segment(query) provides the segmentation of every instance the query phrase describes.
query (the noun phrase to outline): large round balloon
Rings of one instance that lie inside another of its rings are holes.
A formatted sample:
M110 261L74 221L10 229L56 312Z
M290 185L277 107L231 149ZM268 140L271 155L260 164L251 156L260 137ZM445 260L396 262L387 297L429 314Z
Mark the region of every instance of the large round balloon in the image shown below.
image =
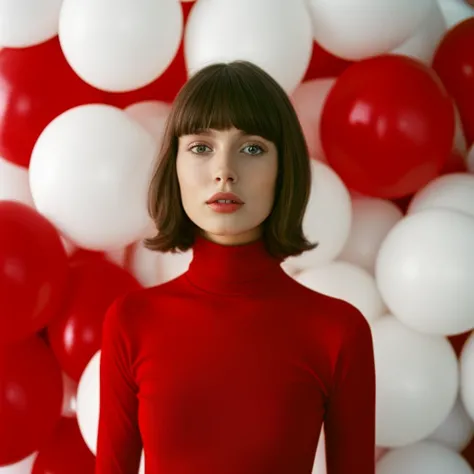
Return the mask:
M0 50L0 156L14 163L27 167L34 144L42 131L54 118L68 109L78 105L101 101L103 93L89 86L76 75L67 62L61 50L57 37L33 47L12 49L6 48Z
M0 343L14 342L25 338L35 333L49 322L59 309L67 282L68 270L67 256L57 231L50 222L29 206L14 201L0 201Z
M41 448L52 434L57 423L61 416L63 393L63 382L60 368L52 352L41 338L35 335L26 340L2 349L0 355L0 467L17 462Z
M152 101L164 101L170 103L172 102L188 78L184 56L184 42L181 41L178 51L168 68L156 79L151 83L141 88L126 92L111 92L107 93L103 102L117 107L124 108L139 102ZM194 5L191 2L180 3L181 4L185 27L190 11Z
M378 446L391 447L399 447L422 440L433 432L448 416L455 404L459 386L458 362L455 353L449 342L443 337L424 334L408 327L389 314L379 319L372 324L377 385L376 420L376 442Z
M126 291L140 288L138 282L126 271L100 256L76 259L72 256L69 284L64 304L60 312L48 326L48 336L50 344L64 372L78 383L81 375L92 357L101 347L103 318L107 309L116 298Z
M452 150L455 130L455 119L453 103L440 81L432 70L415 59L397 55L384 55L359 62L349 67L338 79L329 94L323 110L321 122L321 140L328 162L350 188L363 194L387 198L397 198L413 193L439 174Z
M467 141L469 146L474 142L474 77L472 73L474 66L474 18L469 18L448 31L442 40L436 52L433 62L433 68L439 76L448 91L455 100L460 114Z
M248 60L257 64L275 78L286 91L292 92L303 78L310 61L313 43L310 18L304 0L294 0L290 2L283 0L245 0L231 1L209 0L196 3L191 12L185 34L185 56L188 69L191 74L212 63L223 61Z
M43 0L39 2L38 0L3 0L0 4L0 47L8 47L23 48L32 46L43 42L50 39L56 35L58 31L58 23L62 0Z
M34 147L30 168L30 188L36 208L53 222L63 234L78 246L92 250L107 250L123 247L141 238L150 222L146 204L148 188L157 148L156 140L139 124L120 109L102 104L90 104L71 109L57 117L45 128Z
M165 71L176 55L181 39L183 27L183 18L181 6L176 0L135 0L131 2L117 2L113 0L63 0L59 23L59 36L62 48L68 61L79 76L93 86L108 91L127 91L136 89L151 83Z
M471 242L474 231L474 218L461 212L443 209L432 209L418 212L408 216L397 223L388 234L381 246L376 263L376 278L381 295L393 314L405 324L419 331L434 334L453 335L474 329L474 294L471 283L474 279L474 247Z
M330 0L309 0L308 2L313 21L313 30L314 38L327 50L334 54L347 59L358 60L386 52L399 45L414 33L429 13L433 3L432 0L395 0Z
M32 469L32 474L93 474L95 466L95 458L85 443L80 431L76 418L62 418L58 424L53 435L50 440L39 452Z

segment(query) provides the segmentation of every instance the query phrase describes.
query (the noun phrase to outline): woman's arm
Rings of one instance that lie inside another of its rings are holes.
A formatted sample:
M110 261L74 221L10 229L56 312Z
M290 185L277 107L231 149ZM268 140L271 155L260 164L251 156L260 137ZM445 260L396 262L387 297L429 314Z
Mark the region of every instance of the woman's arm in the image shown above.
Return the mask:
M372 336L370 326L363 316L355 308L349 307L354 312L354 316L359 322L342 346L336 366L335 381L330 394L325 419L325 431L327 474L345 474L349 473L366 474L375 474L375 405L376 401L375 378L375 369Z
M137 474L139 466L142 448L142 443L138 425L138 411L137 388L131 375L130 364L130 347L121 321L120 300L117 300L110 308L106 314L103 327L103 331L100 366L100 411L95 474Z

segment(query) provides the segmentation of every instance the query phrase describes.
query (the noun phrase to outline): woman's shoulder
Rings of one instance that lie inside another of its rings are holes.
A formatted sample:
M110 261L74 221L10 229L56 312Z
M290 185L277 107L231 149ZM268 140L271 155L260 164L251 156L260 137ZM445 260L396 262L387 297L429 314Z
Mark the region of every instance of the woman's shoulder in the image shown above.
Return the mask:
M350 303L344 300L318 292L303 285L294 279L292 283L298 295L299 305L303 311L309 324L314 326L318 331L326 334L330 333L334 336L339 336L343 339L348 337L360 331L365 332L370 331L370 326L366 318L359 309Z

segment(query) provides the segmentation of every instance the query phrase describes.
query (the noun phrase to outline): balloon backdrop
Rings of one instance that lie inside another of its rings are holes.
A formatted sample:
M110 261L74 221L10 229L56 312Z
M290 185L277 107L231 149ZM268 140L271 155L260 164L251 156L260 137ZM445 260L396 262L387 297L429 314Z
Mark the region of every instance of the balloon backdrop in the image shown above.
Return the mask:
M447 160L453 146L455 119L452 101L434 72L416 60L400 55L385 55L361 61L349 67L339 78L327 97L321 119L321 140L328 162L350 188L361 193L378 197L395 198L411 194L437 176Z
M361 59L386 52L398 46L413 34L430 12L432 5L432 0L419 0L415 2L408 0L400 0L396 2L389 0L359 0L355 3L351 0L333 0L329 2L325 0L308 0L313 24L313 33L316 40L326 49L332 53L347 59Z
M102 104L90 104L70 109L56 118L44 129L35 145L29 170L31 191L36 208L47 217L71 240L79 246L93 250L106 250L127 245L140 238L150 224L146 204L148 183L157 149L156 140L135 121L120 109Z
M75 381L79 382L81 376L90 359L101 348L102 332L102 324L106 310L116 298L127 291L140 288L138 282L126 271L101 256L92 256L88 258L77 258L73 256L70 265L70 274L69 283L62 308L48 326L48 339L51 347L64 372Z
M86 82L96 87L107 91L120 92L132 90L148 85L165 71L172 61L177 52L182 34L183 20L181 7L176 0L139 0L118 3L114 0L63 0L59 22L59 37L63 51L69 63L77 74Z
M187 67L190 74L213 62L237 60L245 58L257 64L273 76L287 92L292 92L303 78L310 62L313 43L310 18L307 13L306 0L294 0L290 2L283 0L247 0L231 1L207 0L197 2L191 12L185 34L185 51ZM257 25L250 18L258 19ZM267 14L271 9L272 15Z
M2 409L0 411L0 465L6 465L20 461L34 451L40 449L52 435L56 425L61 415L63 392L63 383L59 366L53 354L44 341L39 336L32 336L26 340L0 350L0 401Z
M68 276L67 256L57 231L49 221L29 206L14 201L0 201L0 345L15 342L34 334L49 323L58 310L63 299Z
M0 0L0 474L94 474L100 402L99 376L102 324L107 306L119 295L164 283L186 272L194 252L164 253L146 249L142 239L157 232L147 212L147 189L173 101L189 76L211 63L241 59L259 64L286 90L294 106L311 156L311 190L303 221L304 234L319 247L283 261L283 270L300 285L349 302L365 315L373 334L377 389L375 458L377 474L473 474L474 458L474 257L474 9L472 0L137 0L129 3L104 0ZM321 432L312 474L326 474L325 439ZM144 452L137 473L144 474Z
M30 48L5 48L0 50L0 129L0 156L21 166L28 167L33 146L44 128L56 117L70 108L78 105L102 101L102 93L82 81L74 72L65 58L57 37Z

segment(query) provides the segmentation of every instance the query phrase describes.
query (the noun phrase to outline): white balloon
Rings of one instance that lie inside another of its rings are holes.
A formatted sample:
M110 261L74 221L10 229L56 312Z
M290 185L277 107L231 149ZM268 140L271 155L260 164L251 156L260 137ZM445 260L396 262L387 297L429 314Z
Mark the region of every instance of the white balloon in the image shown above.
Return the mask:
M427 439L438 442L451 449L458 452L462 451L468 446L474 435L474 423L469 417L460 399L458 398L455 405L448 416L443 422Z
M412 36L429 14L433 0L399 0L395 1L391 0L309 0L310 11L312 17L314 38L322 47L335 55L346 59L357 60L388 52L399 45Z
M229 62L235 60L247 60L258 65L273 77L290 94L303 79L311 58L313 43L310 18L304 0L198 0L190 12L185 33L185 57L188 70L191 75L202 68L216 62Z
M376 470L376 474L473 474L472 469L464 458L456 452L449 449L441 444L431 441L423 441L415 444L390 451L377 463Z
M22 48L36 45L52 38L58 33L58 23L62 0L0 0L0 47Z
M150 222L147 210L147 193L156 153L156 142L144 129L120 109L100 104L90 104L70 109L53 120L43 131L33 149L29 170L31 190L36 208L44 215L68 238L80 247L95 250L108 250L123 247L142 237Z
M471 419L474 420L474 333L471 333L463 346L460 357L460 375L461 379L460 390L460 394L463 405Z
M377 289L373 276L363 269L346 262L336 261L320 267L305 270L298 274L295 278L301 284L313 290L335 298L341 299L351 304L359 310L365 317L370 324L385 313L386 308Z
M306 210L303 222L303 232L311 242L319 242L318 247L295 257L289 257L283 264L301 270L325 264L335 259L341 252L348 238L351 226L352 214L351 196L345 185L338 175L328 166L315 160L311 160L312 180L310 199Z
M399 54L411 57L431 66L435 52L442 38L447 30L446 22L438 4L434 2L428 15L410 37L390 53Z
M97 451L98 424L99 420L100 396L100 351L98 351L91 359L83 372L78 385L77 396L77 420L81 433L86 444L93 454L95 455Z
M465 0L437 0L442 12L446 22L448 28L451 29L459 23L469 18L474 17L474 8L469 5Z
M20 461L16 462L16 463L4 466L0 466L0 474L31 474L38 452L35 452Z
M153 136L157 143L157 147L160 149L168 116L171 109L170 105L164 102L156 101L146 101L133 104L123 110L139 123Z
M399 207L390 201L382 199L362 196L355 196L352 201L352 209L353 213L350 233L343 250L339 256L339 259L361 267L373 274L377 255L381 245L386 236L396 223L402 219L403 214Z
M181 6L177 0L94 0L64 0L59 21L59 37L62 49L67 60L76 73L86 82L102 90L120 92L137 89L150 83L159 77L170 65L178 50L183 30L183 16Z
M377 383L376 388L377 399L376 406L376 442L378 446L391 447L399 447L422 440L436 429L448 415L454 406L458 390L458 365L456 355L449 341L444 337L424 334L413 330L404 325L393 316L389 315L376 320L372 326Z
M322 112L328 94L335 82L337 78L326 78L324 79L317 79L304 82L296 88L292 95L292 102L302 127L310 154L314 158L320 160L325 161L324 152L321 143L320 134L319 130Z
M417 192L411 201L407 213L413 214L430 209L440 209L451 210L461 212L474 217L474 175L466 173L453 173L438 177Z
M137 243L132 252L130 266L130 271L140 283L143 287L149 287L165 283L183 274L188 268L193 255L191 250L182 253L158 252L147 249L142 242Z
M441 209L422 211L405 217L393 227L382 244L376 262L376 280L383 299L394 315L410 327L426 333L448 335L460 334L474 327L474 291L472 291L472 282L474 278L474 249L472 236L474 235L474 219L462 213Z
M7 200L16 201L34 207L33 201L30 190L28 171L27 169L10 162L0 157L0 200Z

